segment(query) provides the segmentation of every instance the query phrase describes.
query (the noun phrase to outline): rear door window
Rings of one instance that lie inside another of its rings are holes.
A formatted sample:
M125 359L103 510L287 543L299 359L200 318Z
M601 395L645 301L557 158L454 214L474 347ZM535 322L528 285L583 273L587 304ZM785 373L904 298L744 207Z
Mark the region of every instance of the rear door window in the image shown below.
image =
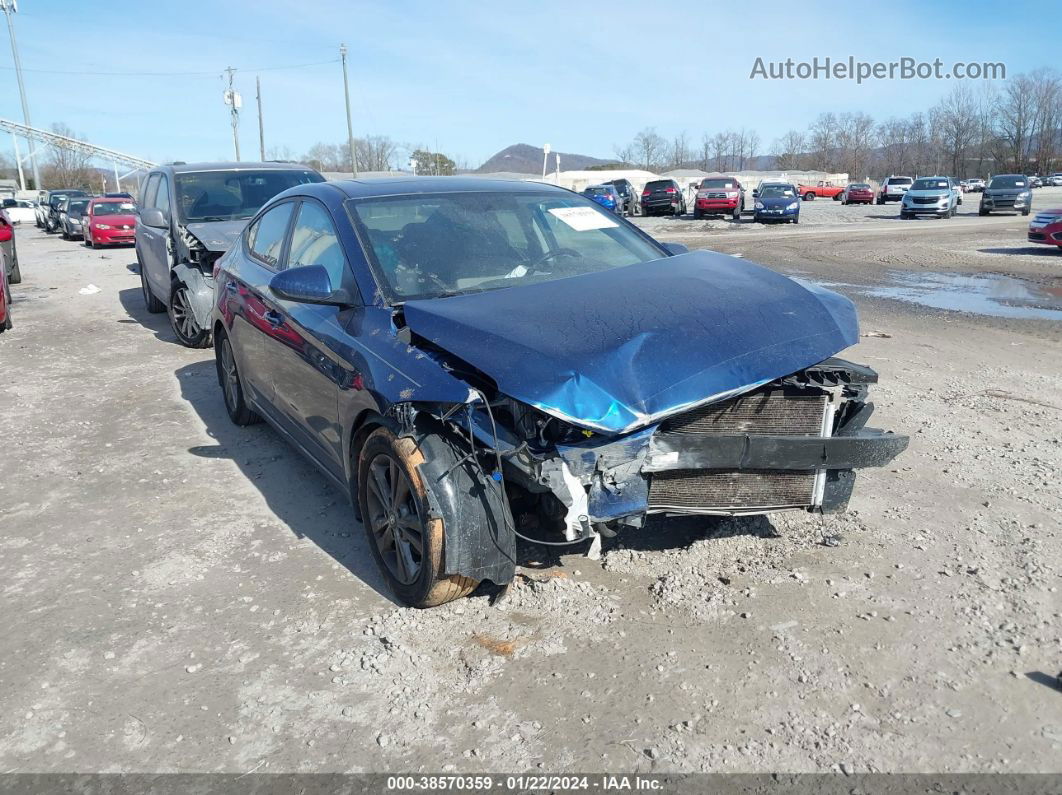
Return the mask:
M283 246L294 205L291 201L273 207L254 223L248 232L248 243L253 256L268 267L275 270L279 269Z

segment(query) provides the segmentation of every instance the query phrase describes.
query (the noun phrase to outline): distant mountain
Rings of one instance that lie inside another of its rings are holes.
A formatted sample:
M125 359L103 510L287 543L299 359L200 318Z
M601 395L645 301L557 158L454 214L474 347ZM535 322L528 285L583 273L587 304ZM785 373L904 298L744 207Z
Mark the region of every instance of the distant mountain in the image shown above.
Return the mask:
M543 169L543 149L525 144L516 144L507 147L493 155L477 169L475 173L507 172L529 174L541 174ZM614 163L616 159L601 159L584 155L560 152L560 170L583 170L590 166ZM555 152L551 151L547 170L551 172L555 169Z

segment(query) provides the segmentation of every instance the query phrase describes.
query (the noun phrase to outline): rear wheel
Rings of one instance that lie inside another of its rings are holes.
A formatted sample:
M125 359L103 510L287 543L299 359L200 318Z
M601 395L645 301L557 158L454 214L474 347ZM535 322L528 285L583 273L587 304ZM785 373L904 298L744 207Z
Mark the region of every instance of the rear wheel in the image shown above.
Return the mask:
M808 191L803 196L804 201L813 201L816 197L815 193Z
M226 334L216 348L216 364L219 383L222 388L227 413L234 424L244 426L260 422L261 417L248 406L232 348Z
M148 312L154 314L158 314L166 311L166 305L153 294L148 285L144 265L140 263L138 257L138 269L140 277L142 293Z
M979 215L982 216L988 216L990 211L984 208L985 207L980 207L982 208L979 208Z
M175 281L172 288L168 312L171 326L179 342L186 347L193 348L204 348L209 347L211 340L210 331L200 328L192 311L188 289L183 282Z
M8 275L8 284L20 284L22 280L18 261L16 257Z
M1027 216L1031 213L1029 208L1026 208L1022 210L1022 216Z
M703 218L703 213L699 210L695 209L693 212L693 217L695 220L699 220Z
M417 468L424 458L413 439L397 436L388 428L379 428L368 437L359 455L358 476L358 494L363 522L372 554L391 589L399 599L412 606L422 608L435 606L468 595L478 584L475 580L457 575L445 575L443 565L444 519L430 515L427 488Z

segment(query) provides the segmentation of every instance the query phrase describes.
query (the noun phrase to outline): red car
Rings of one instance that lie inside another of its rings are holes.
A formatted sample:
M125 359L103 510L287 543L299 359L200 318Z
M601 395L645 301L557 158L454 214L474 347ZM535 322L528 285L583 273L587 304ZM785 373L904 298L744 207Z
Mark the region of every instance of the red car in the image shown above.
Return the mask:
M732 177L708 177L703 179L697 189L693 214L695 219L699 219L705 215L731 215L733 219L738 220L744 207L744 190L739 181Z
M868 183L852 183L847 186L843 192L841 197L841 201L843 205L860 203L865 204L873 204L875 197L874 191Z
M122 244L130 245L135 242L134 236L136 223L136 206L130 199L122 198L98 197L91 200L86 208L82 225L85 245L94 248L104 245Z
M1062 248L1062 207L1038 212L1030 222L1028 230L1028 241L1046 245L1054 245Z
M0 334L12 327L10 307L11 299L8 278L8 247L0 246ZM0 244L13 241L13 228L5 212L0 208Z

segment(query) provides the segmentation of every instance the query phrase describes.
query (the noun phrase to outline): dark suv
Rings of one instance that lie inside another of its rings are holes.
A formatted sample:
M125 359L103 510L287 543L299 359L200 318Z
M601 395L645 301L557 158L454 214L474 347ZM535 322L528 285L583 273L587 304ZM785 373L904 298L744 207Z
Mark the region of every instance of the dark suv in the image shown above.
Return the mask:
M171 325L179 342L188 347L209 347L211 339L209 318L213 301L213 264L239 236L247 222L272 197L292 187L325 180L318 172L306 166L288 163L229 163L171 164L153 168L143 181L135 234L135 243L143 294L149 313L168 311Z
M612 180L606 184L610 184L614 186L622 199L622 209L624 214L634 215L638 206L636 190L631 182L624 178Z
M80 189L60 189L42 192L36 214L36 226L50 232L58 232L60 224L59 204L68 197L87 197L89 193Z
M643 190L641 200L642 214L648 216L668 213L678 216L686 214L686 203L682 189L674 179L664 179L647 182Z

